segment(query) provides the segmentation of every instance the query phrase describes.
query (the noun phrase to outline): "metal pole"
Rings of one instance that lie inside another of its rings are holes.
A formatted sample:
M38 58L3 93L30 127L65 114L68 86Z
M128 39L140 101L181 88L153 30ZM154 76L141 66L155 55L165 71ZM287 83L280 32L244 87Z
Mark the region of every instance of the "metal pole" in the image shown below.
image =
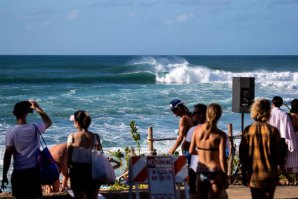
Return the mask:
M241 113L241 134L244 130L244 113Z
M232 184L232 176L233 168L234 150L233 133L233 127L231 123L228 124L228 128L229 144L229 156L228 165L228 169L227 173L229 178L229 183Z

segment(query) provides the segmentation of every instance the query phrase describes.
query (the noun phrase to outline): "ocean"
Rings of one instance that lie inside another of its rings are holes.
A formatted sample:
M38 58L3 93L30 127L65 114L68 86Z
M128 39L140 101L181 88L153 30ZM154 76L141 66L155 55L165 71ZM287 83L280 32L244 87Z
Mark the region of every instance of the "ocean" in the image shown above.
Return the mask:
M234 134L241 134L241 114L232 112L232 77L255 77L255 97L271 99L274 95L281 95L288 106L291 100L298 97L298 56L0 56L0 146L0 170L2 170L2 162L5 145L5 131L16 123L12 111L15 103L22 100L32 99L36 100L52 119L53 125L46 131L45 138L49 146L65 142L69 134L75 131L73 123L69 121L69 116L77 110L86 110L90 115L92 119L90 130L100 135L104 149L108 155L110 151L123 150L127 146L136 146L130 134L130 122L134 120L141 135L141 153L147 153L147 131L149 127L153 127L153 133L155 138L177 137L175 132L178 128L179 118L174 116L169 109L169 102L177 98L183 101L191 111L196 103L203 103L208 104L214 102L221 104L224 111L219 123L219 128L227 132L227 124L232 122ZM153 144L158 153L166 153L175 141L164 141ZM252 122L248 113L244 115L244 126ZM35 112L29 116L28 121L40 119Z

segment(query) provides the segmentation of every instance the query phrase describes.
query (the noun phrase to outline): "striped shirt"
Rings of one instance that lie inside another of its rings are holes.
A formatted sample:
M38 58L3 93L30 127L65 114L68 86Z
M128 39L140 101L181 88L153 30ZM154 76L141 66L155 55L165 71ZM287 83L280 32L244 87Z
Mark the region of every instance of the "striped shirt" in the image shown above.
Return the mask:
M281 142L281 138L278 129L265 122L254 122L253 124L245 128L244 132L243 132L239 150L240 163L242 164L242 171L243 177L244 182L247 182L250 187L259 188L275 185L278 183L278 179L279 175L278 170L278 165L282 165L282 159L280 147Z

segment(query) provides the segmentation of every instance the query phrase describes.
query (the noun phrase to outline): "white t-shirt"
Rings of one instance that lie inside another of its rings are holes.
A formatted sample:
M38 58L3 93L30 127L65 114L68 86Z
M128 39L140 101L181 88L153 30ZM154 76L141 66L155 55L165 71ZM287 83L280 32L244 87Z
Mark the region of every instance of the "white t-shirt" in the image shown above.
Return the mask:
M190 168L192 168L195 172L197 171L197 167L199 159L199 156L197 155L193 155L192 153L191 158ZM200 123L199 125L191 127L187 133L186 137L185 138L186 141L190 143L191 143L192 138L194 131L197 126L201 125Z
M38 132L36 132L35 127L32 122L31 124L17 125L16 125L9 129L6 134L5 141L5 145L9 147L14 147L15 151L13 152L14 168L14 169L18 170L36 167L37 166L36 153L37 149L39 149L40 143L40 136ZM40 132L40 133L44 133L46 125L42 122L36 122L38 123L34 123L38 128Z
M275 107L271 109L271 116L269 122L271 125L279 129L281 137L285 139L288 146L288 150L291 152L293 152L295 147L296 147L296 133L294 132L291 120L288 114L280 109L280 108Z

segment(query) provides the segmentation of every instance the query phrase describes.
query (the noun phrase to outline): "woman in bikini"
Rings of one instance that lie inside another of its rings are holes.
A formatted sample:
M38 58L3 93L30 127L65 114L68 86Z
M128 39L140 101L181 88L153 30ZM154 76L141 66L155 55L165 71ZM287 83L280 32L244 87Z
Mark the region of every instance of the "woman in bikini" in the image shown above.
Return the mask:
M215 198L213 199L219 198L222 190L227 187L227 174L226 176L227 169L225 153L226 147L226 134L222 131L217 128L217 123L220 118L222 113L222 109L220 105L213 103L208 106L206 114L207 121L203 125L196 127L192 139L190 147L190 153L194 154L199 156L199 159L197 171L197 188L198 194L200 199Z
M72 189L74 193L75 198L80 199L97 199L99 190L100 184L92 179L91 151L95 147L99 150L101 149L100 140L98 135L87 130L91 122L91 118L85 111L82 110L77 112L69 119L74 122L74 126L77 128L77 132L71 133L68 137L67 145L68 157L68 166L70 170L69 175Z

